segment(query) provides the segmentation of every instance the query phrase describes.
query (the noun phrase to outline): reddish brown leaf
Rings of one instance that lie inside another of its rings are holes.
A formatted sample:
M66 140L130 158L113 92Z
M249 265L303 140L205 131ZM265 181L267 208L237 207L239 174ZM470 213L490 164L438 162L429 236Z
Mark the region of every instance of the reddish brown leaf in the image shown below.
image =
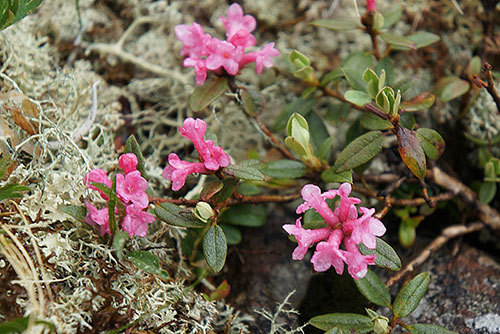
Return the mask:
M424 179L426 170L426 164L425 155L421 145L414 131L398 126L396 135L398 139L398 150L402 159L405 164L418 179Z
M430 108L433 104L435 100L435 96L429 92L425 92L411 99L406 101L401 104L401 109L405 110L406 111L415 111L422 110Z

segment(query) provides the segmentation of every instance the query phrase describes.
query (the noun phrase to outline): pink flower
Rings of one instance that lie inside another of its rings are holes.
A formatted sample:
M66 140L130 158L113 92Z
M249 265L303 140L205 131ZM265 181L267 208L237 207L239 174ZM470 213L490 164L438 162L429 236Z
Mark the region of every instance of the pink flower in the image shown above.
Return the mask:
M227 167L230 163L230 157L224 152L222 148L214 145L213 141L209 140L205 141L204 136L207 126L203 120L199 119L188 118L183 122L183 127L179 127L179 131L186 139L190 139L193 143L195 148L200 155L206 168L210 170L217 170L221 167ZM170 156L169 158L169 164L170 162Z
M256 44L256 40L254 36L250 33L247 31L243 30L239 30L230 38L228 38L228 42L229 42L235 46L246 47L250 47Z
M96 187L90 184L91 182L100 183L101 183L105 185L110 188L112 187L112 181L108 178L107 174L104 170L96 168L90 171L89 174L84 177L84 182L88 187L88 188L93 190L97 190L101 196L104 200L109 200L108 196L104 194L105 193Z
M172 181L172 190L177 191L181 189L184 185L187 176L194 173L207 173L208 171L205 167L203 163L199 162L192 163L180 160L180 158L174 153L170 153L168 159L169 166L168 164L163 171L162 176L168 180Z
M98 209L89 202L87 201L85 202L88 212L84 221L90 225L99 225L100 229L100 234L101 236L105 234L111 234L109 223L108 208Z
M208 49L210 50L210 54L206 60L206 69L213 71L217 70L222 67L225 69L228 74L232 75L236 75L239 71L239 62L243 56L244 52L244 47L237 47L232 44L225 41L221 41L217 39L212 39L208 44Z
M193 58L189 57L184 60L183 65L186 67L193 67L194 71L196 75L196 83L198 86L203 84L205 81L207 77L206 59L197 58Z
M118 174L116 176L116 192L120 199L125 203L131 202L142 208L146 208L149 204L149 200L148 196L145 192L148 186L148 182L141 176L140 172L136 170L131 172L126 175Z
M302 204L297 208L296 213L300 214L313 207L325 220L333 228L335 224L339 222L338 216L335 216L325 199L326 198L333 198L331 197L325 197L324 195L328 196L332 194L331 192L329 193L321 194L321 191L319 187L311 184L306 184L301 191L302 197L306 202Z
M289 224L283 225L283 229L289 234L295 237L298 243L298 245L295 249L292 255L292 259L297 260L302 260L307 252L310 245L316 242L326 239L332 233L331 229L327 228L323 228L311 230L307 230L301 227L301 223L300 218L298 218L295 225Z
M242 30L246 32L251 33L256 27L256 21L254 17L250 15L243 15L243 10L239 4L232 4L228 9L227 18L222 16L220 18L226 30L226 35L229 40L237 33Z
M346 251L342 251L344 255L346 264L348 265L348 271L351 276L355 279L363 278L367 274L367 265L373 265L376 255L362 255L359 251L357 245L353 239L348 237L349 238L344 238L343 242L346 248Z
M332 265L337 273L337 274L342 275L344 268L344 261L346 260L339 247L343 237L343 234L341 230L333 230L330 235L328 241L317 243L316 250L311 260L314 266L314 270L318 272L322 272L328 270Z
M367 0L367 4L366 7L367 11L376 11L376 0Z
M142 237L146 236L149 224L155 221L155 217L152 215L146 212L140 207L134 204L126 206L126 215L123 220L122 225L122 229L128 232L130 237L136 235Z
M119 166L123 169L124 173L127 174L137 169L138 160L135 154L131 153L127 153L122 155L119 157L119 163L118 161Z
M335 210L338 211L338 216L340 220L344 222L352 217L353 209L355 210L354 204L360 204L361 200L353 197L349 197L352 188L349 183L343 183L338 189L337 193L340 197L340 202L339 207Z
M274 62L271 57L276 57L280 55L279 51L273 47L275 43L267 43L261 50L245 54L240 62L240 68L244 66L249 63L254 62L256 63L256 70L257 74L261 74L264 67L269 68L273 66Z
M211 38L209 34L205 34L202 27L198 23L194 23L190 26L184 25L179 25L175 26L174 30L176 34L178 40L180 40L184 45L181 51L181 56L189 55L190 57L199 58L207 55L206 45L210 40Z
M372 216L376 209L370 209L362 207L360 209L363 215L357 219L346 222L343 226L344 228L344 232L350 233L352 239L356 244L363 243L367 247L371 249L376 249L376 236L381 236L385 233L386 229L382 222Z

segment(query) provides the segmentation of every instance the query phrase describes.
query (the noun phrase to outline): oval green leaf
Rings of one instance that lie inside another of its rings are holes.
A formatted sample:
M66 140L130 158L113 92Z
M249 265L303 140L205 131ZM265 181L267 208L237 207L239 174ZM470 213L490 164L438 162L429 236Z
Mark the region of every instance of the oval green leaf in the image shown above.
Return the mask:
M427 109L431 107L434 103L435 99L434 95L428 92L425 92L409 100L407 100L402 103L401 102L400 108L406 111L415 111Z
M260 170L265 165L257 160L247 160L241 162L238 164L231 165L223 169L225 173L234 177L245 180L258 181L263 181L266 179Z
M364 105L372 102L372 100L368 93L367 93L363 91L355 90L348 90L345 94L344 96L346 100L358 106L359 106L363 107Z
M265 175L270 176L276 178L299 178L305 175L306 171L306 167L303 163L298 161L290 160L282 159L284 160L279 160L273 161L267 164L267 167L262 170Z
M166 202L158 205L155 209L155 213L158 218L163 221L171 225L182 227L191 228L202 228L206 226L206 224L198 219L194 216L190 209L184 209L176 205L171 203Z
M444 102L450 101L465 94L470 88L470 84L466 81L459 78L460 77L452 76L451 77L447 77L440 79L437 83L435 87L434 92L439 99Z
M227 245L226 238L223 231L221 227L216 225L217 226L211 226L206 233L203 240L203 250L206 261L210 268L215 272L219 272L223 267L225 263L227 252Z
M375 254L376 256L374 261L377 266L395 271L401 270L402 264L400 259L394 249L382 239L376 237L376 249L369 249L362 243L358 244L358 248L361 254L366 255L371 255Z
M369 130L384 130L392 128L393 126L391 122L387 120L385 120L371 113L365 113L361 116L360 121L360 125Z
M425 154L431 159L434 160L438 159L440 155L444 152L445 146L445 141L438 132L432 129L425 128L421 128L416 131L417 135Z
M333 313L329 314L326 314L314 317L309 320L309 324L313 325L315 327L326 331L335 328L342 330L354 330L361 333L368 332L373 328L372 322L369 317L363 315L350 313Z
M479 199L481 204L487 204L492 201L495 196L497 189L496 183L494 182L485 182L481 184L479 191Z
M242 239L242 234L239 228L238 228L234 226L224 224L220 224L222 225L218 225L223 229L223 231L226 237L227 243L229 245L235 245L240 243Z
M398 150L402 159L404 163L416 177L423 181L426 171L426 164L425 155L422 146L417 138L415 131L410 130L403 127L398 127L396 133L398 140Z
M202 190L200 194L200 198L201 200L206 202L216 194L223 189L224 183L220 180L216 178L212 180L211 180L204 185Z
M343 183L348 182L346 183L351 183L353 182L352 175L352 170L344 171L345 172L336 173L333 168L330 168L322 172L321 177L325 182L332 182Z
M326 28L333 31L339 31L352 30L357 28L358 27L358 23L354 21L341 20L329 19L319 19L321 20L316 20L311 22L310 24L314 26Z
M204 109L211 103L215 101L229 88L228 83L226 78L218 77L207 80L202 86L197 86L189 99L188 104L193 111L198 112Z
M390 294L388 290L384 284L376 274L372 271L368 270L367 274L362 278L354 281L359 290L368 300L377 305L389 307L391 304L391 298Z
M384 137L380 131L371 131L357 138L347 145L337 158L333 167L336 173L338 173L352 169L361 165L372 159L382 148L382 145L384 141Z
M73 205L66 205L61 208L61 211L71 216L77 220L80 221L85 221L87 211L86 207Z
M126 257L130 261L140 269L146 272L160 275L162 271L159 265L159 261L158 257L146 251L138 250L140 251L133 251L128 253Z
M396 47L405 47L414 50L416 50L417 46L416 42L406 37L387 32L382 32L384 33L380 33L380 37L386 42Z
M422 48L432 44L440 40L440 36L424 31L420 31L413 34L406 36L407 39L414 41L416 45L416 49ZM401 46L394 46L394 49L399 50L408 50L409 48Z
M413 312L417 307L420 301L426 292L430 277L428 273L425 272L418 275L406 284L405 284L396 297L393 306L393 314L401 318L407 316Z
M415 325L410 325L409 328L411 334L458 334L457 332L451 331L443 327L437 325L429 324L413 324Z
M237 178L227 177L223 179L222 184L223 182L223 187L218 193L214 195L214 198L216 202L222 202L231 197L237 187L238 187L239 181Z
M112 245L114 250L116 251L118 259L122 262L123 256L123 250L126 243L129 238L129 236L128 232L124 231L117 231L114 236L113 239Z
M231 207L225 211L218 217L218 221L234 225L252 227L258 227L264 225L266 221L267 217L267 210L262 206L255 205L249 204L243 204L237 205Z

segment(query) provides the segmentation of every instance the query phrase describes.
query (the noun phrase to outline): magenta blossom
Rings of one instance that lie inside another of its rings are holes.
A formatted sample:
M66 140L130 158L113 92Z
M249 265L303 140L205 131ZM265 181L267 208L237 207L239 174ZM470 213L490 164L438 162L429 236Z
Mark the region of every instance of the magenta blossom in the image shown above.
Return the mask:
M85 202L87 209L87 215L84 221L90 225L98 225L100 228L100 234L101 236L105 234L111 234L110 230L109 221L108 208L98 209L89 202L87 201Z
M376 0L367 0L366 8L368 12L375 11L376 11Z
M126 206L126 215L123 220L122 225L122 229L128 232L130 237L136 235L142 237L146 236L148 229L148 224L149 224L155 221L155 217L152 215L144 211L141 207L134 204Z
M108 177L106 171L96 168L90 171L89 174L84 177L84 182L88 187L90 189L98 191L98 192L104 200L109 200L108 196L102 191L93 185L89 184L92 182L99 183L101 183L105 185L110 188L112 187L112 182Z
M137 169L138 161L138 160L135 154L131 153L127 153L122 155L119 157L119 163L118 161L119 166L123 169L124 173L127 174Z
M210 170L217 170L221 167L227 167L230 163L230 157L225 153L221 147L215 146L213 141L204 139L204 135L206 131L207 127L206 123L200 119L186 118L182 127L179 127L179 131L186 139L190 139L192 141L195 148L200 155L206 168Z
M175 32L177 37L183 44L181 55L189 57L182 63L186 67L191 67L195 70L197 86L203 84L207 76L207 71L211 71L219 75L225 72L230 75L237 75L243 67L250 63L256 62L256 70L259 75L264 67L269 68L273 66L273 58L279 56L279 51L274 48L274 43L268 43L261 50L250 52L245 54L246 48L256 45L256 38L252 33L256 27L256 21L254 17L250 15L244 15L241 6L237 4L233 4L228 8L227 17L219 17L226 30L226 40L224 41L212 37L204 32L200 24L194 23L190 26L184 25L179 25L175 27Z
M374 249L376 245L376 236L382 236L385 232L385 228L381 221L373 217L375 210L361 207L360 210L363 216L359 217L356 205L362 202L357 198L349 197L352 189L350 183L344 183L336 190L332 190L322 193L319 187L309 184L304 186L301 193L305 202L298 207L296 211L299 215L310 209L317 211L325 221L325 227L311 230L302 228L299 217L295 225L284 225L283 228L287 233L296 237L298 245L291 257L295 260L303 259L309 247L317 241L316 249L311 260L316 271L325 271L333 266L338 274L343 274L344 264L347 264L349 274L356 279L364 277L367 271L367 266L374 264L375 255L366 256L361 254L358 249L358 244L363 243L366 247ZM325 199L340 198L334 210L331 209ZM341 244L346 249L340 249Z
M119 198L125 203L132 203L142 208L146 208L149 204L149 200L148 196L145 192L148 186L148 182L142 177L140 172L136 170L125 175L119 174L116 175L116 192Z
M199 162L194 162L194 163L181 160L175 153L171 153L168 157L168 165L163 169L162 176L168 180L172 181L172 190L177 191L181 189L184 185L187 176L194 173L207 173L208 171L205 167L203 163Z

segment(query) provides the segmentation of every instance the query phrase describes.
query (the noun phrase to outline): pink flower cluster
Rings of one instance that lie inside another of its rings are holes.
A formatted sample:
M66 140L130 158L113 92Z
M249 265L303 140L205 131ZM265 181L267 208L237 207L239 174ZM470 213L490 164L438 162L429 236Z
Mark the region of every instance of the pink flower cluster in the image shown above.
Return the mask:
M332 190L322 193L319 187L309 184L304 186L301 193L305 203L301 204L296 211L298 215L312 208L317 211L325 221L325 227L317 229L304 229L301 225L301 218L296 219L296 225L290 224L282 226L285 231L296 238L298 245L291 256L295 260L302 260L312 244L318 242L311 261L316 271L322 272L334 267L338 275L342 275L344 268L344 263L347 264L349 274L356 279L364 277L367 272L367 265L374 264L375 255L362 255L358 249L358 244L362 243L371 250L376 248L376 236L382 236L386 230L381 221L373 217L374 209L360 207L361 216L358 216L356 205L361 202L358 198L350 197L351 187L350 183L344 183L336 190ZM341 197L338 206L332 211L325 199L332 199L337 196ZM345 249L339 248L342 243Z
M175 153L168 154L168 164L163 171L162 176L168 180L172 181L172 190L177 191L183 187L187 176L194 173L200 173L205 174L211 171L215 171L222 167L227 167L230 163L230 158L228 154L224 152L222 148L215 145L213 141L204 139L204 135L206 131L207 127L206 123L200 119L186 118L183 124L183 127L179 127L179 132L187 139L192 141L197 152L199 153L201 162L189 162L181 160Z
M207 75L207 70L212 71L218 74L222 74L222 68L229 74L235 76L244 66L255 61L257 74L260 74L264 67L268 68L273 66L273 62L272 57L279 57L279 51L274 48L274 43L266 44L261 50L245 53L245 48L254 46L256 42L255 37L250 33L256 29L256 21L254 17L250 15L243 15L243 11L240 5L236 4L232 4L228 9L227 17L219 17L226 30L226 36L227 40L223 41L212 37L208 34L204 33L203 29L197 22L190 25L176 25L175 30L176 36L184 45L181 51L181 56L187 56L183 63L184 67L193 67L196 75L196 81L197 85L202 85L206 79Z
M145 192L148 186L147 180L143 178L137 168L138 161L136 156L132 153L128 153L120 156L119 161L119 165L123 170L125 174L116 174L116 194L125 207L125 214L121 226L123 230L128 232L130 237L134 235L143 237L147 235L148 224L154 221L155 217L143 210L148 208L149 204L149 200L148 196ZM91 225L98 225L100 228L100 235L111 234L109 222L108 208L98 209L88 201L86 201L88 212L85 221ZM101 169L92 169L84 180L85 184L92 190L97 190L103 199L108 201L109 197L101 190L91 184L91 182L100 183L112 188L112 182L105 171ZM115 214L119 213L115 207Z
M367 4L366 7L367 11L376 11L376 0L367 0Z

